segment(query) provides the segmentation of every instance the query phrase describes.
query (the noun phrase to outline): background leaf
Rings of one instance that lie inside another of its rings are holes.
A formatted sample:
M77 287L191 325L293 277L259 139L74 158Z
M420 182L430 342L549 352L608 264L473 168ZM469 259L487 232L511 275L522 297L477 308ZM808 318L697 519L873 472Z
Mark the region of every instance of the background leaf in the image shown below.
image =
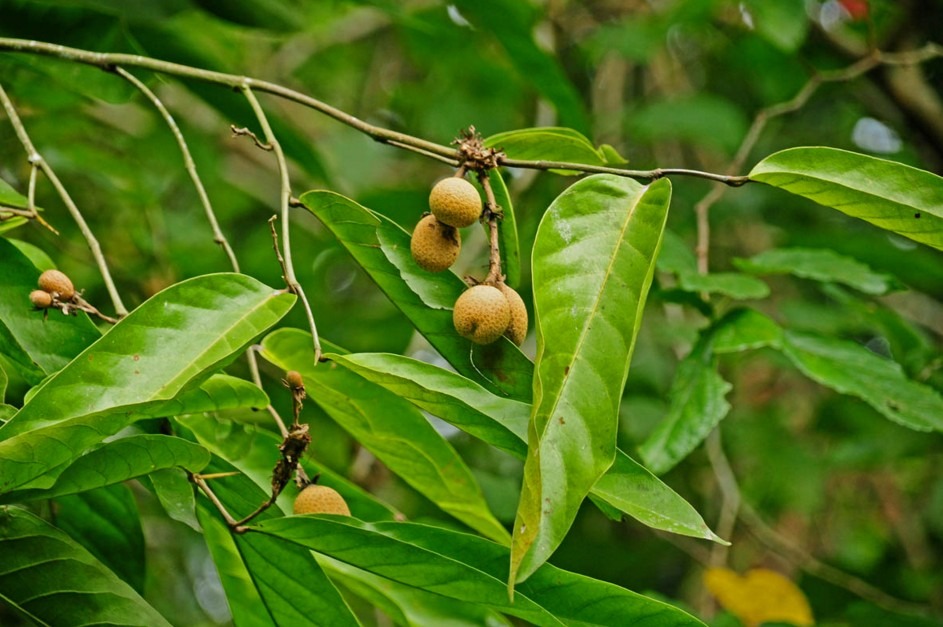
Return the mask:
M732 386L721 377L717 370L717 360L711 349L710 334L702 338L687 357L679 364L669 395L671 400L668 412L645 442L638 449L647 467L657 474L664 474L696 448L729 412L730 406L725 397Z
M892 421L918 431L943 431L943 397L934 389L909 379L897 363L877 355L861 345L845 340L821 337L788 330L784 336L783 351L803 373L819 383L842 393L852 395L862 399Z
M612 464L615 457L618 410L667 215L672 185L665 178L648 186L610 175L596 175L579 181L558 197L546 212L539 227L533 253L533 276L537 342L534 406L530 424L522 494L514 529L511 581L523 580L547 559L565 535L588 491Z
M511 159L546 161L562 161L592 165L606 165L606 157L582 134L569 128L555 127L541 127L537 128L520 129L496 134L486 138L484 145L502 151ZM571 170L555 170L562 174L576 175L581 173Z
M744 300L761 299L767 297L770 292L769 287L764 282L746 274L734 273L713 273L709 274L689 273L683 273L678 276L680 289L691 292L698 292L717 293L736 300Z
M771 249L748 259L735 259L734 264L744 271L759 274L788 274L817 281L839 283L847 285L867 294L877 295L884 294L894 289L901 289L901 285L893 276L878 272L850 257L825 249L787 248L789 249Z
M755 166L749 175L750 179L777 187L864 220L885 229L943 251L943 178L930 172L899 163L838 149L822 147L803 147L784 150L767 157Z
M147 627L170 626L168 622L139 596L129 585L120 579L84 548L61 531L22 509L3 505L0 509L0 548L4 557L0 565L0 596L40 624L117 624Z

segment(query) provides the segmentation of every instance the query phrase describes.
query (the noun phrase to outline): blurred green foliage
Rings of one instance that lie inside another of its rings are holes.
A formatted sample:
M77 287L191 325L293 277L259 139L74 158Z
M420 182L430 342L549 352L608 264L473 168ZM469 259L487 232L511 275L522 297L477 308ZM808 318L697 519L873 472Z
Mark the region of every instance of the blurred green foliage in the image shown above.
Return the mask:
M625 156L633 168L682 167L724 172L758 110L793 97L816 70L844 67L873 40L888 51L915 47L943 33L943 9L938 2L871 0L870 21L853 21L838 2L689 1L479 2L267 0L243 4L214 0L0 0L0 36L34 39L99 51L131 53L273 81L306 92L369 122L445 144L470 124L486 135L538 126L568 126ZM745 498L773 528L805 551L902 599L943 610L943 450L939 435L913 432L887 421L861 400L829 392L804 378L778 352L763 350L721 357L721 374L734 385L722 435ZM0 76L38 149L56 170L96 233L129 308L181 279L230 269L213 238L169 130L143 97L117 76L62 60L0 52ZM752 185L729 191L712 207L710 261L714 272L735 271L734 261L775 248L819 248L841 253L899 281L904 291L876 298L790 275L765 276L773 295L754 305L785 327L851 339L898 361L913 379L943 390L943 255L776 189ZM274 286L281 282L267 221L277 210L278 181L273 157L230 133L229 124L258 128L242 96L219 87L131 70L159 94L177 118L242 271ZM431 183L449 173L445 165L376 142L314 112L264 95L263 103L291 162L292 194L323 188L343 193L409 229L423 212ZM773 151L802 144L851 149L943 173L943 138L883 68L853 82L825 85L798 111L772 120L749 155L745 169ZM300 209L294 216L293 258L323 336L352 351L391 352L434 358L410 325L321 224ZM704 546L668 539L634 523L613 523L587 505L552 563L698 608ZM675 278L665 270L648 304L624 400L620 447L634 452L664 415L679 354L688 351L708 320L674 291ZM149 493L135 489L150 562L144 585L146 598L181 625L227 622L204 547L187 527L164 518ZM794 575L810 598L821 625L921 625L923 621L886 613L828 581L804 574L740 525L733 530L729 563L735 570L770 564ZM438 514L431 504L376 463L364 460L348 436L310 407L314 459L389 500L415 520ZM32 224L9 233L43 249L99 307L109 302L90 254L52 189L41 178L36 200L60 236ZM525 300L530 303L528 266L537 224L545 208L573 180L545 173L507 172L520 230ZM506 523L512 522L521 465L501 453L458 435L452 440L478 476L493 510ZM701 448L664 477L714 525L722 501ZM711 187L702 180L676 178L669 227L692 252L697 228L692 208ZM5 121L0 119L0 179L25 195L30 170L23 149ZM943 95L943 59L924 64L920 85L939 103ZM483 235L466 242L463 270L479 273L486 244ZM27 384L10 371L7 402L17 404ZM724 294L715 294L709 304L719 313L734 306ZM161 548L170 533L188 538L170 554ZM305 328L299 307L282 324ZM274 386L280 373L267 371L265 380ZM713 624L736 624L721 613ZM0 609L0 624L16 621Z

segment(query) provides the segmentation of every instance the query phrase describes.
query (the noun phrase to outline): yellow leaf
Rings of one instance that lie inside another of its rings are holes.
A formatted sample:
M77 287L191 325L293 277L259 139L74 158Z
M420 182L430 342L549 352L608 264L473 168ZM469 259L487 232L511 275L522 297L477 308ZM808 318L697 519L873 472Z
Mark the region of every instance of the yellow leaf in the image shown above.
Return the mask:
M742 576L729 569L723 568L711 568L704 573L704 581L707 588L724 608L734 615L747 627L756 627L765 622L784 622L799 626L809 626L814 624L812 612L808 602L801 590L790 580L777 572L766 569L752 569Z

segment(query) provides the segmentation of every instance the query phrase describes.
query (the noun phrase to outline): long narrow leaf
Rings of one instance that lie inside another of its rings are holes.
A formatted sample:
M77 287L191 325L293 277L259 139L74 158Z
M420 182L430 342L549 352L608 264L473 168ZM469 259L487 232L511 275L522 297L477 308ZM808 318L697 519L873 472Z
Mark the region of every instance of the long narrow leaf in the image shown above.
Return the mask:
M169 623L128 585L109 570L89 552L63 532L24 510L4 505L0 511L0 597L40 624L57 625L66 624L77 625L106 624L151 627L171 627Z
M861 154L827 147L799 147L777 152L758 163L749 174L750 179L771 185L869 222L883 228L943 251L943 177L907 165Z
M298 544L341 561L400 583L457 600L480 604L538 625L621 625L642 624L653 627L704 625L700 621L678 609L611 584L568 572L545 563L526 583L520 585L514 601L509 600L505 583L508 548L473 535L412 523L366 523L345 517L308 515L288 517L259 523L254 529Z
M510 583L522 581L539 567L562 541L586 495L615 459L618 410L668 211L672 186L665 178L645 187L634 181L609 175L597 175L579 181L555 200L540 223L533 252L533 275L538 349L534 391L534 407L530 424L523 487L514 530Z
M170 401L185 389L231 361L264 330L279 320L294 302L295 296L279 293L249 277L232 273L198 277L175 285L148 300L57 373L48 378L24 407L0 429L0 493L6 492L72 460L93 445L131 423L147 405Z

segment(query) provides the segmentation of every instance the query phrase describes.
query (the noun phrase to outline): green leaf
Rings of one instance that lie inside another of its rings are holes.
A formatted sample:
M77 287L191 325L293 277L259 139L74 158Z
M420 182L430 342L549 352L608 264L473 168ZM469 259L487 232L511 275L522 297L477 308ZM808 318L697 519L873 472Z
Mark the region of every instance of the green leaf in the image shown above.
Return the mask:
M667 215L672 185L664 178L645 187L632 180L609 175L597 175L578 181L553 202L539 225L533 252L533 276L537 342L534 407L530 423L523 489L515 525L510 582L522 581L544 562L563 539L587 493L615 460L618 410Z
M490 444L522 458L526 455L526 440L527 422L532 407L528 404L494 395L478 384L458 374L405 356L390 354L355 353L343 355L329 353L326 357L424 410L446 421L460 429Z
M265 609L276 625L294 625L317 624L345 626L359 624L340 594L309 552L300 551L289 543L276 538L253 534L232 534L239 555L263 604L255 610ZM212 483L213 491L232 516L239 519L254 511L268 497L268 493L257 486L247 477L240 475L220 479ZM277 520L282 514L275 504L258 515L253 521ZM214 472L230 472L235 468L223 460L215 459L209 468Z
M208 503L204 500L198 506L196 512L203 535L225 593L234 624L240 627L277 627L268 611L260 611L265 605L248 572L237 549L232 535L215 509L211 511Z
M547 564L538 569L528 581L519 586L513 603L508 597L505 580L509 550L505 547L473 535L412 523L366 523L349 518L325 515L305 515L266 521L253 527L258 531L288 540L351 565L412 587L430 591L448 598L479 604L538 625L612 625L643 624L658 627L704 624L681 610L611 584L568 572Z
M778 348L782 347L783 331L773 320L753 309L737 309L731 311L714 325L712 351L717 354L731 353L766 347Z
M157 470L149 474L147 478L165 512L172 519L185 524L198 532L202 532L196 513L196 504L193 486L183 468L177 467Z
M82 545L106 566L131 586L140 594L144 594L145 572L145 543L136 501L126 485L111 485L78 494L56 498L56 526Z
M416 408L396 395L345 369L314 365L306 356L305 341L310 347L310 335L296 329L280 329L263 339L261 356L284 370L296 370L303 375L309 396L360 443L369 450L393 472L445 511L486 536L502 542L509 542L509 534L490 512L478 482L459 454Z
M58 371L89 345L100 337L100 333L84 313L74 316L64 316L58 311L50 311L47 315L33 308L29 301L29 293L36 289L40 272L22 252L10 241L0 238L0 257L3 261L3 271L0 275L0 351L19 366L23 377L31 384L36 384L47 375Z
M823 147L800 147L775 153L758 163L749 174L750 179L770 185L809 199L913 240L943 250L943 178L935 174L899 163L838 149Z
M4 506L0 508L0 554L4 555L0 567L0 597L39 624L70 624L74 625L107 624L149 627L171 626L167 621L126 583L120 579L84 548L64 533L46 522L19 508Z
M505 276L505 282L513 288L519 287L521 277L521 270L520 251L517 226L512 202L503 178L497 169L491 169L488 174L490 183L495 197L495 201L502 210L504 216L499 223L499 244L501 255L502 271Z
M671 401L667 414L638 449L646 465L656 474L664 474L694 450L728 413L730 406L725 397L732 386L721 377L717 370L717 360L711 349L711 339L709 334L702 338L687 357L679 364L669 395Z
M484 145L502 151L511 159L542 161L560 161L600 166L608 164L603 152L598 149L582 134L569 128L555 127L539 127L516 130L492 135L484 140ZM581 172L572 170L553 170L559 174L577 175Z
M874 271L866 265L850 257L825 249L788 248L767 250L749 259L735 259L734 264L743 271L759 274L791 274L798 277L829 283L839 283L849 286L867 294L880 295L902 287L900 283L892 276Z
M520 402L495 396L477 384L455 373L401 355L357 353L346 355L329 355L331 359L468 433L521 459L526 456L526 432L530 406ZM591 490L591 494L624 513L651 527L694 537L718 540L693 507L650 472L621 451L617 451L616 461Z
M741 6L741 11L749 15L750 28L755 30L768 41L786 53L794 53L806 38L810 22L808 18L803 0L780 0L776 2L768 2L764 0L747 0Z
M175 285L149 299L56 374L49 377L31 399L11 420L0 428L0 493L9 491L72 461L88 448L113 434L149 411L179 409L179 402L166 402L231 361L263 331L279 320L295 301L294 295L281 294L249 277L235 274L204 275ZM194 404L214 403L202 389L188 392ZM40 488L52 486L54 477L48 476L30 487Z
M446 625L450 627L478 627L484 625L491 627L511 627L511 623L504 616L477 604L459 602L434 593L411 587L354 567L319 553L316 559L331 578L381 610L397 625L417 627Z
M943 431L943 397L933 388L909 379L897 363L876 354L855 342L787 331L783 339L783 351L806 376L836 391L860 398L891 420L903 426L919 431Z
M200 471L209 463L210 453L201 446L177 437L154 434L134 435L104 443L75 460L50 488L42 490L17 490L3 497L4 501L22 501L34 498L52 498L86 491L140 477L161 469L182 467L194 472Z
M301 202L327 226L383 291L442 356L459 372L493 391L524 401L530 401L533 365L510 340L503 338L487 346L476 345L458 335L452 322L452 309L456 300L468 288L463 280L450 271L434 274L421 269L411 257L408 233L391 221L336 193L325 191L313 191L302 195Z
M710 274L688 273L683 273L678 276L680 288L685 291L696 293L704 292L721 294L736 300L743 300L762 299L769 295L770 291L766 283L749 275L734 273L714 273Z
M28 209L29 205L28 198L15 190L11 185L0 177L0 205L20 209Z

